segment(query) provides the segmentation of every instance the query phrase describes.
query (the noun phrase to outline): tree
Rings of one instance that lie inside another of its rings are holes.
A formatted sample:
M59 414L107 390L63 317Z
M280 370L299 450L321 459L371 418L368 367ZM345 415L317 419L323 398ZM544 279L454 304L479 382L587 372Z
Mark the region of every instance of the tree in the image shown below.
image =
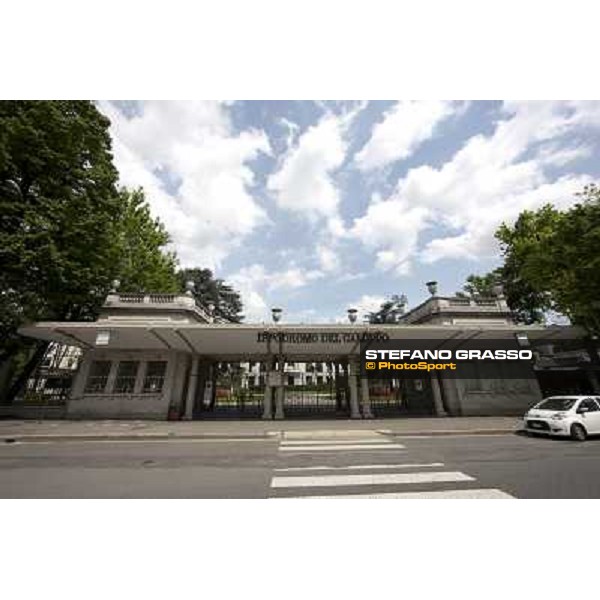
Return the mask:
M495 277L502 284L508 305L514 311L517 321L529 324L542 321L546 312L551 310L568 316L572 323L580 325L595 335L600 335L600 222L600 188L596 185L588 185L577 195L580 201L568 210L561 211L548 204L535 211L523 211L513 225L502 224L496 232L496 238L500 241L504 264L493 272L481 277L471 275L465 289L473 290L484 289Z
M177 275L179 279L180 288L183 292L187 281L192 281L194 284L194 296L201 306L207 307L210 303L214 305L215 316L219 317L224 320L235 323L240 323L243 319L243 305L239 293L221 279L215 278L211 270L204 268L187 268L179 271Z
M116 190L117 172L112 161L109 122L90 101L58 101L32 102L0 102L0 373L14 371L10 390L2 395L10 401L43 354L46 345L21 338L17 333L18 327L25 322L39 320L90 320L96 317L114 279L120 279L125 290L165 292L177 291L179 283L175 276L175 256L164 249L169 240L162 224L150 216L142 191Z
M114 242L118 245L118 278L120 282L120 292L140 292L173 293L180 290L180 282L176 275L177 260L174 252L166 250L171 238L160 220L152 217L142 188L132 191L122 188L119 192L122 205L122 213L119 223L118 239Z
M490 297L495 295L495 286L502 284L501 274L498 269L483 275L479 275L473 274L468 276L465 284L463 287L464 292L470 296Z
M503 266L483 275L472 274L468 276L462 291L457 292L457 296L492 297L496 295L496 286L501 285L505 299L511 311L516 322L526 324L542 323L544 319L544 312L548 309L547 298L544 294L536 292L526 281L519 277L514 265L507 261Z
M396 323L400 315L404 313L407 302L405 295L392 295L391 298L383 302L380 306L379 310L368 313L366 318L370 324L375 324Z
M80 319L98 306L114 271L115 257L111 237L120 214L120 205L116 190L117 172L112 162L109 122L90 101L37 102L33 101L0 102L0 332L0 363L33 345L17 336L17 327L25 321L37 319Z

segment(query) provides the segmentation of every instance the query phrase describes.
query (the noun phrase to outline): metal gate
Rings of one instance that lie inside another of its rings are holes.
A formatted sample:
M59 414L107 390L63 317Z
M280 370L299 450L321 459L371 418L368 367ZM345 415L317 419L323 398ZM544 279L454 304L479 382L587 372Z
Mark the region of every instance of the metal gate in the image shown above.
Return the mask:
M218 363L215 367L214 389L211 401L204 405L200 417L204 419L211 418L219 419L223 418L240 419L256 419L262 417L265 386L264 381L254 382L253 378L248 376L248 371L240 363Z
M325 418L348 417L349 411L346 395L346 390L337 385L334 376L322 376L322 382L317 378L317 383L301 384L295 384L291 381L287 381L284 390L284 412L286 418Z
M425 416L435 414L431 384L429 378L421 379L405 379L383 380L369 380L369 388L370 404L375 417Z

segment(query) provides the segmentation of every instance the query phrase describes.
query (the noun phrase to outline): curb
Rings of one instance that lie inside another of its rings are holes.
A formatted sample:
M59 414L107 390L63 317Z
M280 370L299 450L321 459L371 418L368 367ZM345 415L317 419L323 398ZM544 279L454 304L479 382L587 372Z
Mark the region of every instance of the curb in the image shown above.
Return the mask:
M202 435L192 434L140 434L130 435L126 434L120 435L50 435L28 434L10 436L5 435L0 438L0 443L8 444L22 442L61 442L126 441L193 440L253 440L274 441L280 439L282 433L276 430L259 434L206 434ZM441 430L394 432L389 431L383 434L392 437L401 437L422 436L433 437L471 435L499 435L520 433L520 429L486 429L484 430Z
M505 434L518 433L520 429L495 429L473 430L442 430L420 431L394 432L386 434L393 437L416 436L449 436L472 435L500 435Z
M130 435L126 434L120 435L51 435L28 434L9 436L3 436L0 441L7 444L21 442L43 442L50 441L54 442L65 441L146 441L169 440L228 440L232 439L239 440L263 440L267 441L275 439L278 436L271 433L254 435L250 434L229 435L219 434L192 435L180 434L142 434Z

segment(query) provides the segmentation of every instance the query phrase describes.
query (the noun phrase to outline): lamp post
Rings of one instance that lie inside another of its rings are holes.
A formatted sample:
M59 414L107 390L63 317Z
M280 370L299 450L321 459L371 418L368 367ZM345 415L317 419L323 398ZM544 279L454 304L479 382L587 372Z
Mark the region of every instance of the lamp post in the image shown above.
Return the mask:
M275 410L274 419L284 419L284 390L283 383L285 363L283 355L283 337L279 331L278 340L278 371L275 394ZM276 325L280 322L283 310L278 307L274 307L271 309L272 319Z

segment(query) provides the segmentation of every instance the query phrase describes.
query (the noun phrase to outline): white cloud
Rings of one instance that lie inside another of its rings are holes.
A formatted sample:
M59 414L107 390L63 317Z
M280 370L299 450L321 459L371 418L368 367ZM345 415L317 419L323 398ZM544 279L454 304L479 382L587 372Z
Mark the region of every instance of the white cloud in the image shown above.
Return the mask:
M227 281L241 294L247 322L268 320L270 317L269 312L271 304L267 304L267 299L277 303L277 297L280 293L305 287L311 283L324 277L325 273L319 270L310 270L297 267L292 264L289 268L278 271L267 270L263 264L253 264L227 276Z
M337 237L344 235L344 225L339 215L340 193L333 174L344 162L348 146L345 136L351 123L367 103L361 102L338 114L332 112L324 106L325 114L316 124L308 128L287 151L280 162L279 167L268 179L267 188L272 194L279 208L302 215L310 222L314 224L324 220L328 234ZM293 142L297 131L290 128L289 144Z
M341 165L345 157L346 146L343 141L339 118L329 113L315 125L310 127L299 139L298 144L289 151L282 162L280 169L269 178L268 188L274 195L277 205L281 208L303 214L315 222L318 216L329 219L336 218L339 201L339 193L330 173Z
M233 135L226 106L215 102L152 102L144 102L141 115L128 119L113 105L107 102L100 103L100 109L112 120L111 131L116 164L119 170L121 183L132 187L143 186L154 214L161 218L171 235L182 264L186 266L206 266L215 268L259 226L268 221L267 214L248 191L254 180L254 174L247 164L261 152L270 153L270 145L264 132L248 131ZM165 170L181 184L176 193L166 190L160 178L154 173L158 170Z
M319 245L317 248L317 257L322 270L329 273L337 271L340 267L340 260L338 255L332 247L325 245Z
M549 179L546 167L563 163L577 153L586 152L583 147L576 150L564 137L566 133L575 133L580 126L600 125L599 111L576 103L558 102L510 102L503 106L503 118L490 136L478 135L470 138L453 157L439 168L425 165L409 170L388 199L372 201L363 217L356 220L351 233L376 252L376 264L382 271L392 271L399 275L408 272L411 257L430 263L446 258L471 259L497 256L498 248L492 234L502 221L512 222L522 210L536 208L549 201L564 207L574 202L574 194L590 179L583 175L566 175L554 180ZM418 247L422 232L437 226L449 230L449 235L440 235L428 242L424 248Z
M396 104L384 115L384 119L374 127L370 138L362 149L355 157L355 162L359 169L366 170L383 167L391 163L405 158L411 155L416 149L420 145L434 134L436 126L451 115L455 109L451 102L441 101L401 101Z
M393 196L383 201L376 199L370 203L364 216L355 220L349 234L358 239L368 248L376 250L376 266L383 271L391 271L398 275L405 275L410 272L411 264L411 258L417 248L419 232L423 229L430 211L426 208L418 206L411 207L398 196Z
M385 300L385 296L375 295L369 295L367 294L348 304L348 308L354 308L358 310L357 323L363 322L363 318L367 316L368 313L377 311Z
M589 157L593 153L593 148L588 145L582 144L571 146L562 147L554 142L546 145L541 146L537 156L538 160L544 164L562 167L577 160Z

